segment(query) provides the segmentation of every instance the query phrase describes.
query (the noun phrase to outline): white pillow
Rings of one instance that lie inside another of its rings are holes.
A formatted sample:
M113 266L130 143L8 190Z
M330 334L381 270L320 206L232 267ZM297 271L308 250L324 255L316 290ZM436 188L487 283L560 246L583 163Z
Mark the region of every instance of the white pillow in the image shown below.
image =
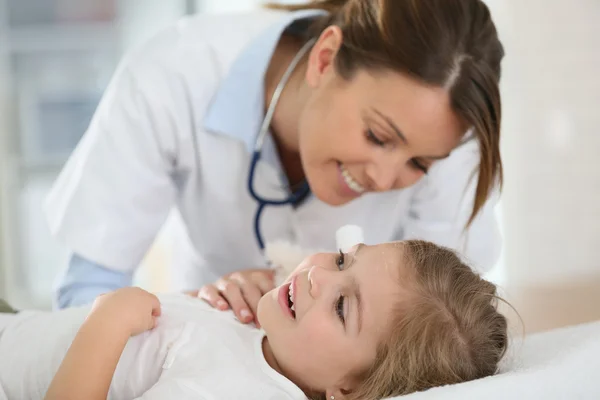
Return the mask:
M501 368L502 372L498 375L470 382L431 389L427 391L396 398L404 400L461 400L472 399L495 400L505 399L576 400L600 400L600 321L592 323L549 331L533 335L513 344Z

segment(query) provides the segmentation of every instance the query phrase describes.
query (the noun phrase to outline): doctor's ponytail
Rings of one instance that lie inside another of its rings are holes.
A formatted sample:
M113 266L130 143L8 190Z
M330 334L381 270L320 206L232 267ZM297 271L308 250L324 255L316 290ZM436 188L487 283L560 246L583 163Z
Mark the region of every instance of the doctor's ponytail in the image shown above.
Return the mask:
M480 0L324 0L295 5L268 4L270 8L287 10L322 9L331 13L315 20L309 33L313 37L318 37L328 26L337 25L343 33L343 41L336 58L336 68L341 77L350 80L358 69L377 70L386 69L405 74L427 85L441 87L448 91L453 111L471 128L467 135L472 136L478 141L480 152L479 169L473 172L478 179L471 215L467 224L470 225L496 186L501 186L503 173L500 151L501 105L499 86L501 72L500 63L505 53L487 6Z

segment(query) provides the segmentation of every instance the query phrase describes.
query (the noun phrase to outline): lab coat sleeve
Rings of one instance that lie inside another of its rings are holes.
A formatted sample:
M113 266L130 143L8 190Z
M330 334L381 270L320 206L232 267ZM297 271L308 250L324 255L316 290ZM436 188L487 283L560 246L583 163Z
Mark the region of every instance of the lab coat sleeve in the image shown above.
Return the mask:
M133 276L132 272L123 272L109 269L81 257L76 254L73 254L65 271L59 277L56 293L55 306L60 309L85 305L92 302L100 295L132 284Z
M105 93L87 131L66 164L50 192L46 202L46 212L51 232L64 242L72 252L93 263L122 272L130 272L139 264L174 204L177 194L173 179L179 155L181 137L190 132L190 107L187 103L187 90L172 64L178 60L170 60L169 47L173 47L168 34L164 34L122 62Z
M471 215L478 176L479 148L476 140L471 140L454 150L450 157L437 163L430 169L429 174L419 182L411 202L408 221L404 229L403 239L424 239L457 250L461 255L477 272L484 273L494 267L500 255L501 245L501 238L495 215L495 209L498 199L498 191L495 190L468 229L465 227Z

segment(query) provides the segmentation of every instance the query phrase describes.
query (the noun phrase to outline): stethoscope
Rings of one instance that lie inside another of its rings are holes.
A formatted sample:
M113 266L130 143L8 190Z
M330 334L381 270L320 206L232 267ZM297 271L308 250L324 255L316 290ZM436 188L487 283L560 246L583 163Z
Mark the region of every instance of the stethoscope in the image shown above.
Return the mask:
M291 62L277 85L258 134L256 140L250 164L248 182L248 189L250 194L258 204L254 219L254 228L256 240L261 251L265 248L260 226L260 219L266 205L279 206L291 204L294 205L298 204L310 194L310 188L307 181L304 181L300 187L295 190L286 198L282 200L275 200L267 199L259 195L254 189L253 181L257 164L261 157L261 153L266 135L268 131L273 117L274 111L283 90L292 73L302 58L315 42L315 38L303 45Z

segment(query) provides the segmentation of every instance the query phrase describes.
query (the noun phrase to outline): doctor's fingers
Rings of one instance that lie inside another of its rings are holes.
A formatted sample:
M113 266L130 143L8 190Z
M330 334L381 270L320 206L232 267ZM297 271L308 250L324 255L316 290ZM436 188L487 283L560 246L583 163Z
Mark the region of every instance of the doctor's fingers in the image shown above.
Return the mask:
M244 323L248 323L252 321L254 317L250 310L250 306L248 305L241 288L240 283L233 279L229 278L223 278L217 281L216 286L219 291L221 296L228 302L234 313L239 320Z
M261 287L266 285L265 281L260 283L252 279L251 280L251 275L240 273L235 273L230 276L230 279L238 284L244 299L252 314L258 326L258 321L256 320L258 304L263 294ZM235 315L240 315L243 310L237 310L234 308ZM240 319L245 323L247 319Z
M229 305L225 298L221 296L220 292L214 284L210 284L202 287L200 290L196 291L186 292L186 294L203 299L207 302L213 307L223 311L229 309Z
M251 272L250 279L252 281L258 286L263 295L272 290L275 286L275 271L271 269L261 269L263 270L258 270Z

